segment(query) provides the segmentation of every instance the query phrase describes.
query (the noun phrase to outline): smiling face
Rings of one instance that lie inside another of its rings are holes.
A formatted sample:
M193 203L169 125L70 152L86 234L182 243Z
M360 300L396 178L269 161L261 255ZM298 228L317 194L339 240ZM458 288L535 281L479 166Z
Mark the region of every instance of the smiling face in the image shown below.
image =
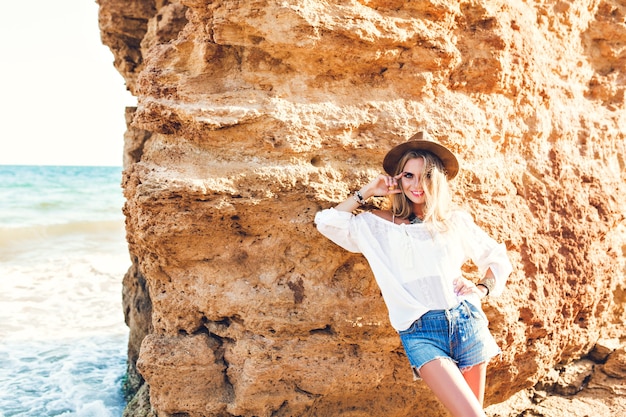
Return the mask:
M408 159L402 172L401 185L402 189L409 200L416 206L423 206L426 202L426 198L424 190L422 177L424 170L424 159L420 157Z

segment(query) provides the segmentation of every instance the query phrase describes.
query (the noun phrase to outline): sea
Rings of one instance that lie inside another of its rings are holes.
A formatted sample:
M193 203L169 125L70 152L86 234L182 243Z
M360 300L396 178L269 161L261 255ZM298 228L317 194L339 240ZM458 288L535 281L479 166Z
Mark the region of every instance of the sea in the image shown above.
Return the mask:
M58 166L14 166L0 165L0 417L41 417L48 416L121 417L125 404L123 389L127 359L128 329L124 322L122 303L122 280L131 263L125 239L120 167Z

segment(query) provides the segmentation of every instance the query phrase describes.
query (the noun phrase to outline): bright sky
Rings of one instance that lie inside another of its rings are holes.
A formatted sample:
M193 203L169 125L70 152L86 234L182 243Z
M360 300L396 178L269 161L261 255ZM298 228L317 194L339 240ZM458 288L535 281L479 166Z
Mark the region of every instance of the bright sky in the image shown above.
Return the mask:
M0 78L2 85L0 95L0 164L65 165L98 165L121 166L125 126L124 108L136 104L136 99L126 90L123 78L113 66L113 56L109 49L101 43L97 17L98 7L94 0L24 0L3 2L0 18L0 37L3 41L0 47Z

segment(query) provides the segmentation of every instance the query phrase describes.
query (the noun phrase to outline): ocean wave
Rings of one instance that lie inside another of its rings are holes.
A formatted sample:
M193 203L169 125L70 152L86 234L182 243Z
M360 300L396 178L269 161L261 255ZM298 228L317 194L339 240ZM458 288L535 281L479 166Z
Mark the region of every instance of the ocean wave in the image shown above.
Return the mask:
M35 225L19 227L0 227L0 249L4 248L11 247L17 244L48 241L57 238L75 235L89 235L124 232L124 224L123 220L104 220L102 221L80 221L61 224L51 224Z
M0 346L0 391L4 393L0 398L0 416L30 417L37 416L108 417L121 416L125 405L122 389L122 382L126 368L126 348L127 338L118 336L102 336L93 338L81 338L61 343L32 341L28 343L5 343Z

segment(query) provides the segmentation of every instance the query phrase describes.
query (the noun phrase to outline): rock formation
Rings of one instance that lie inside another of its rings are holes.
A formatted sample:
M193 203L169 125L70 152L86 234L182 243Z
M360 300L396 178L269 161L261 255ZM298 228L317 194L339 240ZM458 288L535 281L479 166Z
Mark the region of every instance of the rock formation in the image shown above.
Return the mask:
M134 394L126 415L191 416L440 416L446 414L423 385L415 382L365 259L336 246L317 233L312 220L318 210L334 205L381 170L382 157L388 148L422 129L457 152L463 168L454 185L458 203L470 210L479 225L507 246L515 269L504 296L486 301L485 309L504 356L489 366L487 399L492 415L508 416L505 410L536 409L524 415L551 415L539 392L569 396L585 388L608 393L608 414L625 405L614 398L624 391L624 351L626 228L625 166L626 6L622 0L551 1L353 0L334 1L278 0L222 1L194 0L99 0L102 41L113 50L116 66L139 105L127 111L123 181L128 245L134 265L124 279L124 308L130 331L128 389ZM589 362L591 354L609 346L604 358ZM564 417L560 403L545 399ZM468 265L467 276L476 278L476 271Z

